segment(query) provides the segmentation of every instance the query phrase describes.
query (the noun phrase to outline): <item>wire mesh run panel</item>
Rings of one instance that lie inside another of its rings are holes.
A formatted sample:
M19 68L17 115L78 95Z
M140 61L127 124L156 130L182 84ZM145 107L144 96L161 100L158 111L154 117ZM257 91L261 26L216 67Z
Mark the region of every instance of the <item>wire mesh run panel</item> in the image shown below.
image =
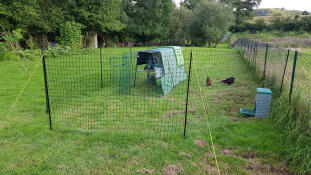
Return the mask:
M166 95L173 89L182 81L186 80L186 74L184 64L184 60L181 49L180 47L165 47L161 48L156 48L139 52L138 55L137 65L146 65L144 69L148 74L147 78L150 82L154 78L158 85L161 85L162 89L164 95ZM156 75L152 76L151 72L154 71Z
M59 53L55 53L51 51L46 52L44 64L46 67L46 71L49 94L50 114L53 128L58 129L101 132L110 133L121 136L126 135L138 135L143 137L158 136L165 137L174 134L183 136L185 124L185 101L187 90L187 81L172 82L174 80L186 79L185 70L184 66L180 67L176 66L177 62L173 49L167 48L156 50L151 54L147 55L156 58L151 60L151 68L149 58L139 64L138 54L139 50L130 50L109 48L100 50L70 50ZM162 79L166 76L170 78L164 83L168 83L173 87L163 96L162 86L157 84L155 79ZM176 73L176 69L180 69L183 68L183 74ZM138 72L138 70L144 70L143 72ZM146 71L143 69L147 66Z

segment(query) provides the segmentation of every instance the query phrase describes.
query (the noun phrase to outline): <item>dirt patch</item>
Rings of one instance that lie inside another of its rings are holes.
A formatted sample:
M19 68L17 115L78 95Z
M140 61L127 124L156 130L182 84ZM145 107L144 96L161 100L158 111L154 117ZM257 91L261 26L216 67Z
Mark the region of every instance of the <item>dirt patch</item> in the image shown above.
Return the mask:
M215 92L218 94L222 94L230 92L229 91L221 89L220 89Z
M290 172L285 168L277 168L272 165L268 165L259 160L258 157L257 153L253 151L250 148L246 153L240 154L234 153L234 150L230 148L226 148L221 150L222 154L226 156L233 156L240 157L244 159L246 163L245 164L243 167L245 170L247 172L252 175L272 175L270 174L279 175L288 175L291 174L287 172ZM285 164L283 165L280 166L282 167L286 167Z
M240 110L236 108L238 107L230 106L226 109L226 113L228 116L232 116L233 114L237 114L239 111Z
M212 101L216 103L218 103L224 101L220 98L216 96L215 96L211 98Z
M168 147L168 143L164 142L163 145L163 147L167 148Z
M165 117L169 118L175 115L179 114L183 114L186 112L183 110L174 110L172 111L168 112L170 113L165 114Z
M223 149L222 152L223 155L232 155L230 156L234 155L234 153L232 149Z
M218 170L214 167L209 164L204 165L206 166L206 173L209 175L218 175Z
M179 167L175 165L168 165L168 166L162 169L163 174L166 175L178 175L176 174L181 173L185 170L181 167Z
M239 156L243 158L246 162L244 168L249 174L256 175L272 175L270 174L279 175L288 175L290 174L288 170L285 168L277 168L272 165L268 165L259 160L258 157L257 153L249 149L248 152L241 155L236 154L236 156ZM281 166L286 168L285 164Z
M180 152L180 156L181 155L188 157L191 157L193 155L190 153Z
M235 117L232 117L231 120L231 122L237 122L239 119Z
M247 159L253 159L257 158L257 156L256 152L252 151L249 149L247 153L240 155L242 158Z
M249 159L244 167L244 168L249 174L256 175L269 175L273 174L274 175L290 175L290 174L287 169L283 168L285 169L276 168L273 166L264 164L260 161L257 159Z
M199 139L198 140L194 140L194 144L195 144L200 147L202 148L206 146L206 144L207 144L205 140Z
M142 169L135 171L139 173L150 174L152 174L156 171L154 169L150 170L145 168L142 168Z
M164 97L169 101L174 102L176 100L174 98L168 97Z
M158 104L155 102L149 102L149 104L154 105Z
M241 94L241 92L231 92L227 94L227 96L241 98L249 98L249 95L247 94Z
M189 92L195 94L197 96L201 96L201 94L193 89L191 88L189 88Z
M215 156L213 152L207 152L206 155L208 157L213 157L214 159Z
M188 112L192 113L195 117L196 119L200 120L201 119L201 115L195 110L197 110L197 106L192 106L191 109L188 110Z
M190 110L189 108L189 112L196 112L197 106L192 106Z

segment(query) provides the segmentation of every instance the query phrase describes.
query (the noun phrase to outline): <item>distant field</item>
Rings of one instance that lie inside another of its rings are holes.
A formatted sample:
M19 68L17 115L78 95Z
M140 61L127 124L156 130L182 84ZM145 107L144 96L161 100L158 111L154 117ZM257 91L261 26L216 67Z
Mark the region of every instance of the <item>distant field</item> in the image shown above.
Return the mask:
M297 50L301 52L311 52L311 35L308 33L300 33L290 32L286 33L282 32L273 32L273 31L269 33L264 32L258 33L238 33L234 34L231 38L232 42L233 42L238 38L247 38L258 42L262 42L267 43L286 49Z

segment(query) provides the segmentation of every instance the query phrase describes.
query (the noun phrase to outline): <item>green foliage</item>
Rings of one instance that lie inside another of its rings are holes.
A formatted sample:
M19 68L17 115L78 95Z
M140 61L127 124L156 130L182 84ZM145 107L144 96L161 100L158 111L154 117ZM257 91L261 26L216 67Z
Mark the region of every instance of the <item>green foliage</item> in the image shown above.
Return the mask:
M306 11L304 11L300 14L303 15L310 15L310 12Z
M25 40L27 47L31 49L36 49L40 48L39 44L36 42L33 36L29 35L30 36L26 39Z
M4 42L0 42L0 61L3 60L15 60L21 57L17 50L16 45L23 39L22 30L23 29L16 29L18 30L13 30L12 33L6 33L0 38L5 41Z
M236 20L236 24L239 24L244 21L253 17L253 8L258 7L260 4L262 0L221 0L221 2L223 2L229 5L230 5L235 8L234 15L235 13Z
M199 2L201 3L194 9L193 14L192 21L190 25L190 34L195 45L199 45L203 46L207 43L211 44L213 42L218 42L222 39L224 35L229 29L234 20L233 10L225 5L225 4L213 1L204 1Z
M82 38L83 38L81 34L81 25L77 23L73 22L66 22L66 23L61 25L60 28L60 37L58 38L59 42L61 45L66 47L67 46L73 48L78 48L81 46Z
M181 2L181 6L182 6L190 10L192 10L197 6L200 1L201 0L184 0Z
M18 30L14 30L13 29L12 34L7 35L3 36L3 39L8 42L16 43L20 41L22 38L23 40L22 29L16 29Z
M174 22L171 30L169 36L170 43L177 45L184 45L189 43L190 38L188 30L189 25L191 21L191 19L192 11L186 9L185 7L181 6L180 8L176 9L175 10L173 13L173 20Z
M79 1L75 1L71 3L68 3L68 7L70 8L69 12L76 22L82 24L82 28L84 32L102 32L104 33L117 32L121 30L125 27L126 16L122 9L122 0L91 0L93 1L85 0L81 0Z
M12 60L14 59L16 55L14 54L8 49L7 48L5 44L6 43L0 42L0 61L7 60Z
M39 49L28 49L24 51L24 55L25 55L27 59L31 60L35 60L40 58L41 56L41 50Z
M311 16L296 16L298 15L292 16L285 16L280 13L274 13L271 17L270 23L266 22L261 18L256 20L255 23L251 22L244 22L231 28L232 32L243 32L247 31L254 32L266 30L267 31L276 31L280 33L283 32L289 32L293 31L298 32L310 32L311 30Z
M124 0L124 9L129 18L126 31L130 33L131 37L135 37L137 40L146 42L147 41L159 40L167 38L171 28L173 22L173 18L172 14L174 9L174 3L170 0L146 0L142 1L136 0Z

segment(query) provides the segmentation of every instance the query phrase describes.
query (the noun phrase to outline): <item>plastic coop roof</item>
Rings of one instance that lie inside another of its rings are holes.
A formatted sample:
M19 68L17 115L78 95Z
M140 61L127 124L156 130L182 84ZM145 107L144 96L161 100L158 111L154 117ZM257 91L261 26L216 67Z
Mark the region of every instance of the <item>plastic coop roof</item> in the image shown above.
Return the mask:
M160 65L160 66L164 68L164 75L161 79L161 84L164 96L165 95L166 95L173 89L181 82L185 80L186 80L186 75L184 63L184 60L181 47L175 46L171 46L173 47L168 47L154 48L149 50L141 51L138 54L137 64L139 65L143 64L147 64L149 58L155 59L156 57ZM153 61L157 61L157 60L153 60Z

